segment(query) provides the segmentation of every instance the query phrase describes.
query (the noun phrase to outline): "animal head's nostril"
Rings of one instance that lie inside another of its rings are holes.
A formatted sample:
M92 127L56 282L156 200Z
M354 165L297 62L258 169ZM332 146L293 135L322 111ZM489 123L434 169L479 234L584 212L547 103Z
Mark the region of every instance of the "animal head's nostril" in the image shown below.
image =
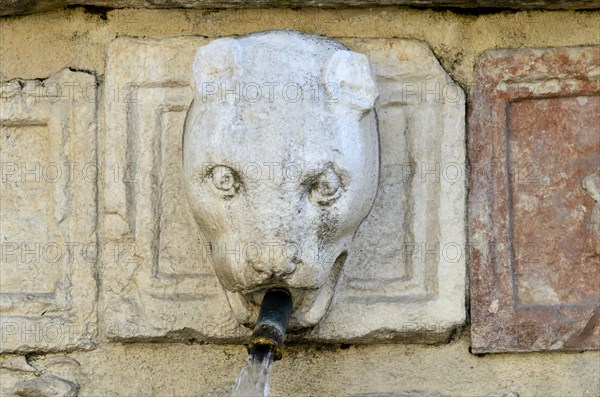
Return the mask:
M297 267L297 264L300 262L296 260L297 261L286 262L286 265L284 270L282 274L279 275L283 276L286 276L291 274L294 273Z
M272 263L256 262L252 262L251 265L254 270L259 273L266 273L278 277L284 277L296 272L297 264L301 262L297 260L295 261L287 261L280 263Z
M261 262L250 262L251 265L254 270L259 273L266 273L268 270L266 266Z

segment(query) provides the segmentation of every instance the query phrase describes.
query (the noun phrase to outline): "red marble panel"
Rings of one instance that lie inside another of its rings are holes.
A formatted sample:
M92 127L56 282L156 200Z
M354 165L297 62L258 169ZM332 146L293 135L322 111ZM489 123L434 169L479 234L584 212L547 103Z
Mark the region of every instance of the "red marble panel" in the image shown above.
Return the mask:
M469 109L469 155L470 165L469 220L472 339L472 351L479 352L600 349L600 47L533 49L487 52L478 63Z

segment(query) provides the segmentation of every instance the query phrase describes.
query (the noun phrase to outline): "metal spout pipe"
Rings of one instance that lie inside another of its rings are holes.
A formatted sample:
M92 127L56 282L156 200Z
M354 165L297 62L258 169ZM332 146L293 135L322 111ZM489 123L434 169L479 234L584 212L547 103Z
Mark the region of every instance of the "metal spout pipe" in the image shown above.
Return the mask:
M293 302L290 294L286 289L280 288L272 288L266 292L261 305L257 321L252 334L247 343L248 350L250 354L268 349L273 349L274 353L274 359L278 360L282 358L285 335L290 317L291 317Z

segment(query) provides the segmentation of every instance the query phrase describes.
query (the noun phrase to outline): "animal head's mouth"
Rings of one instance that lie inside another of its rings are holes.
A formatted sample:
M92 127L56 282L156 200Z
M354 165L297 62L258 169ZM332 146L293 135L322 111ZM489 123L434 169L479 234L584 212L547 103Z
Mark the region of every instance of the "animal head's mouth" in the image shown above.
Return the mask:
M291 296L294 304L294 309L301 305L307 295L318 290L318 287L310 288L303 287L301 288L296 288L287 284L284 282L272 282L274 283L262 284L246 291L241 292L241 294L246 301L251 304L259 308L265 294L269 289L280 288L287 290Z
M267 282L263 282L246 289L235 292L228 292L228 298L234 312L239 321L248 326L252 326L265 295L268 290L275 288L281 288L287 290L292 297L293 305L292 317L290 323L290 328L299 329L314 326L326 313L330 304L344 264L347 257L347 251L344 250L336 259L329 274L321 285L299 286L287 282L281 278L272 278Z

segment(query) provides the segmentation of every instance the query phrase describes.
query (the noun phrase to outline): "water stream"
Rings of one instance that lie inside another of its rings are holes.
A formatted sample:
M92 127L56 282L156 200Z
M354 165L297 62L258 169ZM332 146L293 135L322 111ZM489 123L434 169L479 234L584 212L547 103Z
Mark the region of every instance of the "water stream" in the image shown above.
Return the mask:
M249 355L247 360L238 377L232 392L232 397L265 397L269 396L269 392L274 358L274 352L272 347L268 346L256 346Z

